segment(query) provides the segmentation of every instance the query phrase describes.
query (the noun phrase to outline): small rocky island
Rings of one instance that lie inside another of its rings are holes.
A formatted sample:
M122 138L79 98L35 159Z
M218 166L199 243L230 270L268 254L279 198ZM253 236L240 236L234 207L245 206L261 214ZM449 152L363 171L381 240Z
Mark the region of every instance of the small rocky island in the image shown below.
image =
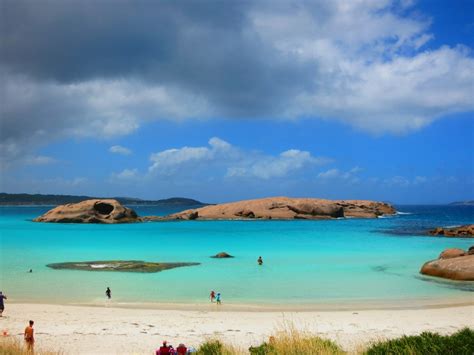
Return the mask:
M462 281L474 281L474 246L471 246L467 252L461 249L453 248L444 250L439 256L438 259L426 262L421 268L420 273L426 275Z
M385 215L391 215L396 213L394 207L389 204L381 202L364 200L330 200L306 198L271 197L262 199L248 200L222 204L205 206L200 208L187 210L166 216L155 216L139 217L134 210L123 206L115 199L95 199L58 206L47 212L33 221L38 222L75 223L126 223L150 221L197 220L226 220L275 219L279 220L306 219L310 220L344 218L375 218Z
M140 222L141 220L133 209L125 207L116 200L112 199L93 199L75 203L71 203L57 206L34 220L36 222L69 223L103 223L107 224L118 223L125 223Z
M311 219L309 220L344 218L375 218L385 215L392 215L396 213L395 208L389 204L381 202L364 200L330 200L310 198L271 197L267 198L241 201L216 205L212 205L180 212L163 217L145 217L144 220L220 220L275 219L279 220L302 219Z
M154 273L179 267L200 265L200 263L190 262L168 263L149 262L132 260L114 260L110 261L90 261L68 262L48 264L47 267L55 269L77 270L92 271L126 272L147 273Z
M474 224L469 224L471 225L466 225L455 227L450 228L438 227L427 232L431 235L436 236L454 237L458 237L467 238L474 237Z

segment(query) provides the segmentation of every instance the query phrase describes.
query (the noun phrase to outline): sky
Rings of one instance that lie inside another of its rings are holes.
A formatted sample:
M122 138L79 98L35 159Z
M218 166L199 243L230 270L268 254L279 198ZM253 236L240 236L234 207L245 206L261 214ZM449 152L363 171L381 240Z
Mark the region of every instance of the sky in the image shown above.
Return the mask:
M376 199L401 204L431 204L474 199L474 0L228 1L151 1L1 0L0 5L0 192L74 194L104 197L121 196L155 199L181 196L211 203L272 196L314 197L336 199Z

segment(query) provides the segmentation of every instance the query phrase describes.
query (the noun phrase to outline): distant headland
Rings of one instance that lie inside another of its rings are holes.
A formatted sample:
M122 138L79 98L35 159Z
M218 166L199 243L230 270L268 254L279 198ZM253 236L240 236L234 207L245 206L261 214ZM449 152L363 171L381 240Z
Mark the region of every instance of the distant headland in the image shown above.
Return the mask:
M450 203L449 205L454 206L474 206L474 200L467 200L465 201L458 201Z
M43 194L28 194L24 193L18 194L0 193L0 205L58 205L74 203L78 203L86 200L97 199L106 199L103 197L93 197L87 196L65 195ZM137 198L125 197L112 197L109 199L113 199L124 205L142 205L165 206L203 206L208 204L189 198L175 197L157 200L145 200Z
M207 220L268 220L272 219L281 220L307 219L312 220L346 218L375 218L385 215L392 215L396 213L395 208L388 203L365 200L331 200L307 198L269 197L261 199L247 200L215 205L210 205L194 209L190 209L165 216L151 216L139 217L133 209L123 206L119 201L112 199L93 199L80 202L57 206L34 220L38 222L71 223L127 223L151 221Z

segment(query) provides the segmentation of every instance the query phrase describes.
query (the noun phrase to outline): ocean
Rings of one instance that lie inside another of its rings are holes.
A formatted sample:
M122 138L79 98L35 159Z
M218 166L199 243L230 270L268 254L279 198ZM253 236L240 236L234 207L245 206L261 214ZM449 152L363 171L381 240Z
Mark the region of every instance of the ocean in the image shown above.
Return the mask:
M419 233L431 227L460 225L474 222L474 206L396 206L400 214L390 217L375 219L345 219L322 221L210 221L156 222L108 225L35 223L31 220L52 207L0 207L0 288L12 302L29 302L71 304L104 304L106 286L111 288L113 302L126 305L171 303L176 304L203 304L209 302L208 297L211 290L221 293L224 304L248 305L325 305L402 303L409 306L419 301L435 304L467 300L474 295L474 282L455 282L420 275L419 270L424 262L436 258L443 249L455 247L465 249L474 244L474 239L430 237ZM118 259L163 262L200 262L198 266L183 267L156 273L93 272L69 270L56 270L46 267L48 263L76 261L112 260ZM139 215L164 215L177 210L150 206L134 207ZM209 257L223 250L236 257L231 259L214 259ZM265 263L260 267L256 261L260 255Z

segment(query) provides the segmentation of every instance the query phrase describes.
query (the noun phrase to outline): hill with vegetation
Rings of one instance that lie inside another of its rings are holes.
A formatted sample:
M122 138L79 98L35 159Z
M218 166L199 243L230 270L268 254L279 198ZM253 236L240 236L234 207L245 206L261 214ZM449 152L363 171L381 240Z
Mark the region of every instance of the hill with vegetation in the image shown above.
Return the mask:
M85 200L94 199L102 199L102 197L79 196L71 195L30 194L18 194L0 193L0 205L58 205L72 203L77 203ZM136 198L122 197L110 197L125 205L142 205L165 206L203 206L208 204L189 198L175 197L166 199L154 200L144 200Z

